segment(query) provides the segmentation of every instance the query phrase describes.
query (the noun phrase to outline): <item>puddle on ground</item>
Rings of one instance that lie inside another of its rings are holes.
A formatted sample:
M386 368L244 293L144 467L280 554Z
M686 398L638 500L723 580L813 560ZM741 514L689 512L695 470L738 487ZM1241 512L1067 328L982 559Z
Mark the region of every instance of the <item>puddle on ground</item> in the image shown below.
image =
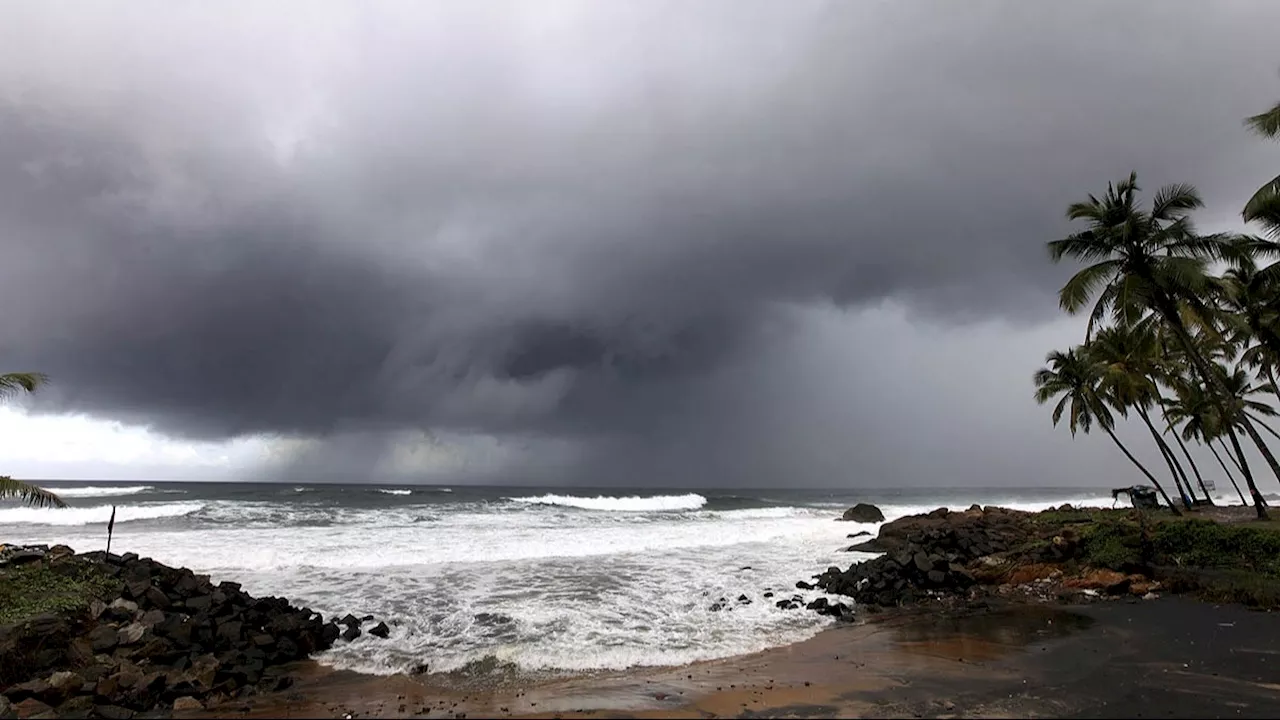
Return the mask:
M924 619L895 628L895 642L902 650L962 660L992 660L1030 645L1065 636L1090 627L1095 619L1056 607L1031 605L956 616L936 616L928 620Z

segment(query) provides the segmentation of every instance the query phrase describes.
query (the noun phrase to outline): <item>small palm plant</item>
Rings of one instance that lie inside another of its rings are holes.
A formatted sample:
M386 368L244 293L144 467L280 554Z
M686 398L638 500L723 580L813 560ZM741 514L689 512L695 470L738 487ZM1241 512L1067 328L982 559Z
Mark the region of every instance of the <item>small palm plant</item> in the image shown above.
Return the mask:
M0 499L15 498L28 505L39 508L48 507L66 507L66 503L55 494L32 484L6 476L0 476ZM48 380L41 373L19 373L0 373L0 400L18 392L33 392Z

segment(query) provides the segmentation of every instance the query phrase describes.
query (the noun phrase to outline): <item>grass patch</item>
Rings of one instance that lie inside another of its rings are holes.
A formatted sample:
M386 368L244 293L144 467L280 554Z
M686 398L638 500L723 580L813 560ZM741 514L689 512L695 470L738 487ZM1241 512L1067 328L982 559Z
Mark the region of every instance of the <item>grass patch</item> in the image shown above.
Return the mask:
M92 566L79 564L60 566L55 570L41 563L32 564L0 572L0 625L18 623L44 613L59 613L73 611L86 607L95 599L105 599L119 590L119 581Z
M1148 515L1109 516L1088 524L1073 525L1080 537L1079 563L1125 572L1149 572L1153 567L1172 592L1191 592L1208 601L1239 603L1251 607L1280 608L1280 523L1225 523L1197 518Z
M1032 516L1032 520L1037 526L1052 527L1107 522L1115 522L1129 518L1136 511L1128 506L1118 508L1081 508L1069 510L1048 510L1037 513Z
M1245 570L1257 573L1280 576L1280 531L1257 525L1232 525L1197 519L1179 522L1161 523L1157 526L1152 538L1155 550L1163 564L1214 569Z

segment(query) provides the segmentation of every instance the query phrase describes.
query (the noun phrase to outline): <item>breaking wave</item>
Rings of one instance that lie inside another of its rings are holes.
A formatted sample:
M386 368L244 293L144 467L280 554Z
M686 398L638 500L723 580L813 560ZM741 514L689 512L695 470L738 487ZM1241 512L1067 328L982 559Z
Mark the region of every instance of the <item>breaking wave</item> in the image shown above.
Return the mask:
M619 497L602 496L588 497L549 494L540 496L504 498L509 501L531 505L543 505L569 507L588 510L630 512L683 511L699 509L707 503L707 499L701 495L691 493L682 495L665 495L646 497L635 496Z
M112 505L101 505L93 507L69 508L38 508L23 507L0 509L0 525L17 524L63 526L79 526L97 524L105 525L111 517ZM203 510L204 504L185 501L185 503L165 503L117 507L116 524L133 521L183 516Z
M147 492L151 492L156 489L151 486L120 486L116 487L100 486L82 486L84 487L49 488L62 498L79 498L98 497L121 496L132 495Z

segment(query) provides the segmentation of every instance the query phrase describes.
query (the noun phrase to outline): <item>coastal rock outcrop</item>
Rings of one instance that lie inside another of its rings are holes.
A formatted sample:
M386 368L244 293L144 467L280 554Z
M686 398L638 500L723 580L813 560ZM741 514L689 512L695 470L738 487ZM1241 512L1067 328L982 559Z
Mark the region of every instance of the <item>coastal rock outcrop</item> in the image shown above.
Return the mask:
M981 558L1007 551L1025 542L1033 534L1026 513L998 508L975 508L962 512L954 512L941 508L925 515L904 517L882 526L878 537L847 549L885 553L876 558L852 565L845 571L833 566L817 578L815 586L829 593L852 597L858 604L888 606L911 602L929 594L961 592L974 585L977 579L969 566Z
M48 712L60 717L121 717L178 707L192 709L254 692L285 689L292 682L280 666L332 647L342 629L308 608L295 606L283 597L251 597L235 582L212 583L208 577L131 554L118 555L96 552L78 555L37 547L7 553L2 581L32 583L66 595L66 603L0 627L0 692L8 705L29 709L27 715ZM376 634L381 636L386 625L378 625Z
M844 512L840 520L863 523L871 523L882 522L886 519L883 513L877 506L867 503L859 503Z

